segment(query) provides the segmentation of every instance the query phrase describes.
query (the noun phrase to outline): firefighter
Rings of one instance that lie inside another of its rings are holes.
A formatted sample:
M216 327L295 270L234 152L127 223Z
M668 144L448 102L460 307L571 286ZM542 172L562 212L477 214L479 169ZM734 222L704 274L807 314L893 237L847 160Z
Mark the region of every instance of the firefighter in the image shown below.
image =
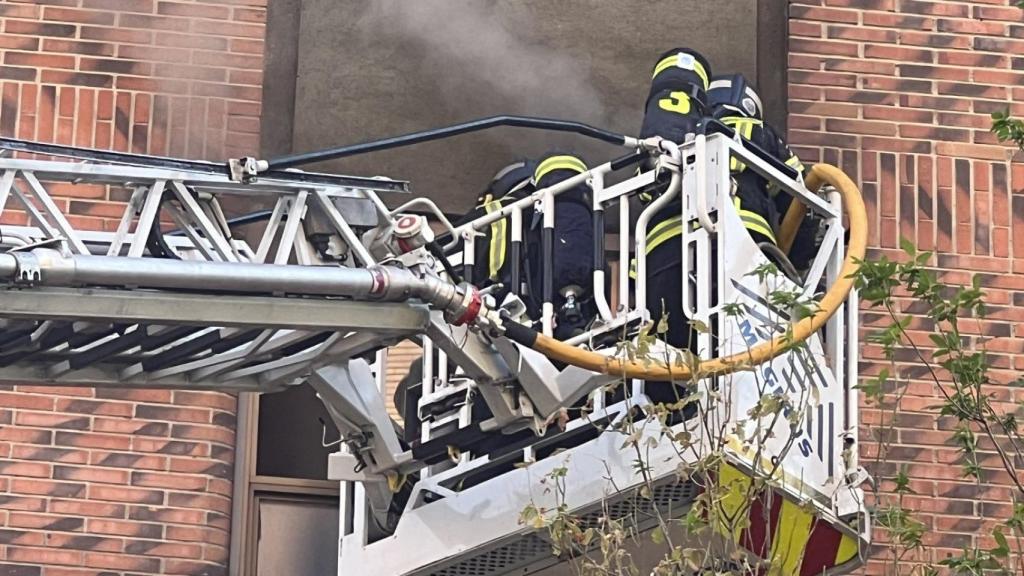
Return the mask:
M543 211L540 201L523 210L523 244L519 264L522 286L512 287L511 234L509 219L500 219L480 231L482 236L474 241L474 264L471 270L461 269L466 280L479 287L502 285L493 295L499 304L510 291L515 291L526 305L528 319L540 326L544 302L550 302L555 316L553 337L563 340L587 330L597 313L592 290L594 242L591 189L585 181L554 197L555 216L553 228L545 232ZM579 157L566 154L550 154L537 161L520 161L505 167L496 174L485 192L478 197L475 208L457 222L458 226L500 209L535 192L585 172L588 167ZM394 400L397 410L405 416L405 437L410 443L419 437L419 424L415 415L419 397L422 371L421 361L416 360L395 391ZM550 236L551 258L544 258L545 234Z
M803 167L798 157L789 149L784 140L764 119L762 102L758 94L741 73L713 78L708 93L708 101L713 116L737 132L740 136L758 146L782 162L796 170L802 178ZM731 161L731 171L736 187L736 198L742 219L749 232L759 244L767 242L773 245L777 244L775 234L792 201L792 196L769 185L767 180L747 167L734 157ZM806 217L799 228L796 240L788 256L789 261L796 270L805 270L816 250L815 238L819 224L814 218Z
M698 52L684 48L677 48L661 54L655 64L640 134L642 138L660 136L677 143L683 143L691 139L701 128L702 121L708 112L707 91L710 87L711 69L709 62ZM666 312L673 320L668 323L668 332L663 335L667 343L678 348L690 347L696 336L682 317L681 243L668 241L678 237L680 202L677 198L653 217L648 231L646 289L647 305L655 326ZM639 196L645 203L651 201L664 191L668 177L664 174L659 182Z

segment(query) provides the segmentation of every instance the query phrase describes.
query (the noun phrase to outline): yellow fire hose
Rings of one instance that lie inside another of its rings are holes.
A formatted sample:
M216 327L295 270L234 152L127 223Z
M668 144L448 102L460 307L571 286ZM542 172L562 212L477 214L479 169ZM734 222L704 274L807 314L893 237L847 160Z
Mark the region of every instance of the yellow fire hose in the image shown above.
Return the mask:
M856 261L864 259L867 239L867 218L863 200L855 184L838 168L824 164L816 164L805 177L806 186L815 193L825 184L835 187L841 195L848 219L850 235L843 266L838 278L821 299L816 313L795 323L790 332L731 356L701 361L696 367L673 365L651 360L635 361L606 356L569 345L514 322L506 324L506 336L555 360L603 374L649 380L685 380L725 374L769 361L805 340L825 325L846 299L854 284L853 274L860 268ZM802 202L794 201L784 219L780 242L783 250L788 252L806 210Z

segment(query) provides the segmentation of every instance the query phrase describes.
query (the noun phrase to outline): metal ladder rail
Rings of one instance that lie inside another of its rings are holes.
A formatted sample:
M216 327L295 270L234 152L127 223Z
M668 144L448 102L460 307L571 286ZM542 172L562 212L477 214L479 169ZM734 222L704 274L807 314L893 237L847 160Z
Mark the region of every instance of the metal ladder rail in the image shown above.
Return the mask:
M324 328L359 330L378 328L382 334L409 331L421 326L424 311L390 303L370 309L364 304L269 298L241 303L219 295L36 288L3 294L6 315L20 319L0 334L0 379L90 383L101 385L201 386L261 389L280 384L253 376L261 366L287 377L286 367L335 358L352 345L345 334L332 336ZM190 260L287 263L291 257L301 264L315 264L302 231L310 198L324 211L333 230L354 246L362 265L373 262L333 202L357 202L374 211L380 203L375 192L405 188L403 182L335 177L337 184L318 183L314 189L305 181L264 178L258 183L241 184L212 173L157 167L0 158L0 213L21 208L33 226L0 226L0 246L23 251L40 244L63 245L73 254L102 254L140 258L148 255L147 240L157 225L160 206L172 207L172 219L184 235L163 237L175 255ZM132 190L114 233L77 231L47 188L53 183L122 186ZM274 201L274 210L255 250L232 236L217 199L244 196ZM117 301L136 311L137 318L121 316ZM392 308L395 322L380 321L376 314ZM228 326L209 326L212 318L227 320ZM371 188L350 188L354 182ZM274 319L260 319L272 310ZM268 252L276 244L276 254Z

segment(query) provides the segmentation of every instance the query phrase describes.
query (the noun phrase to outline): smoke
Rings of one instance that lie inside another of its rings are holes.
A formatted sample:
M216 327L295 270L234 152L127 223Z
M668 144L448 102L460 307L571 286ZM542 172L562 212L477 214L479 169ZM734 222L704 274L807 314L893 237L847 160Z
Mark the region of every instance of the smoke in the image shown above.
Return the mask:
M412 55L420 61L422 67L435 72L432 76L449 112L457 112L470 101L476 109L551 116L603 125L608 117L608 107L595 89L588 58L574 56L540 44L530 38L531 23L516 3L503 3L481 0L373 0L361 17L358 28L376 43L383 41L394 43L415 51Z

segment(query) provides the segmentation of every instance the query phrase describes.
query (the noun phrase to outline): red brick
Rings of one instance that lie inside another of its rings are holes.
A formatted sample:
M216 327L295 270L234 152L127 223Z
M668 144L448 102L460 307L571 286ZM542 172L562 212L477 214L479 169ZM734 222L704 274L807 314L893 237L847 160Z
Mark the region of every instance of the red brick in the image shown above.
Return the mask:
M7 553L7 561L23 562L35 564L52 564L74 566L80 566L82 563L83 552L23 546L9 547Z
M128 517L133 520L138 520L146 522L155 522L173 524L184 524L205 526L207 521L206 512L202 510L145 506L132 506L128 513Z
M34 5L5 4L0 5L0 17L10 18L33 19L39 19L41 7Z
M13 493L51 496L65 498L74 498L85 496L86 485L82 483L62 482L52 481L40 479L26 479L16 478L11 481L11 489Z
M1024 11L1018 8L995 6L975 6L973 10L973 17L985 20L1004 20L1014 22L1019 22L1024 15Z
M194 558L201 557L202 552L202 548L195 544L164 542L149 540L126 541L125 548L125 554L134 554L172 558Z
M146 30L137 30L118 28L82 26L80 36L81 39L88 40L95 40L107 42L141 44L148 44L152 42L153 36L153 32ZM128 46L120 46L118 50L126 48Z
M229 514L231 509L230 498L205 494L174 492L168 492L167 497L167 504L172 507L193 508L200 509L206 511L216 511L225 514Z
M6 460L0 462L0 475L5 476L21 476L43 478L50 478L52 470L51 464L39 462L23 462Z
M184 405L188 406L213 408L232 412L238 407L238 400L236 396L217 392L200 392L184 390L175 390L173 393L173 400L176 405Z
M58 466L54 468L54 478L62 480L68 480L84 482L92 482L112 484L127 484L129 480L130 475L127 470L120 470L107 468L87 467Z
M80 416L71 416L60 414L40 412L36 412L20 411L15 418L15 423L20 426L40 427L64 429L77 430L84 430L89 428L89 418Z
M900 13L876 12L863 12L863 24L867 26L875 26L902 29L931 30L935 29L936 23L936 18Z
M70 534L55 534L51 533L46 535L46 542L48 546L66 549L85 550L99 552L120 552L125 548L125 543L122 539L90 535Z
M123 419L103 418L97 417L93 419L93 431L110 433L134 435L165 437L169 435L170 428L170 424L165 422L149 422L132 419Z
M829 132L837 132L857 134L867 134L887 136L895 136L897 132L897 125L887 122L878 122L851 120L832 120L826 120L826 130Z
M207 50L223 52L228 50L229 44L228 39L215 36L172 33L157 33L155 43L158 46L166 46L199 50Z
M83 565L88 567L118 570L123 570L131 572L156 573L160 570L161 561L156 558L147 558L122 554L88 553L84 554Z
M14 20L6 20L4 24L4 31L9 34L25 34L43 37L63 37L67 38L74 37L76 30L75 25Z
M164 573L170 576L190 576L194 574L203 574L208 573L214 569L212 565L208 563L186 560L181 560L173 559L165 561L164 569Z
M172 394L170 390L151 389L147 390L143 389L138 389L102 388L96 390L96 397L102 399L121 400L137 402L158 403L162 403L166 404L171 402Z
M4 56L4 63L13 66L21 66L43 68L54 68L73 69L75 66L75 57L55 54L44 54L32 52L17 52L7 51Z
M0 440L12 442L32 444L48 445L52 443L53 436L53 432L48 430L35 430L8 426L0 427ZM29 449L28 447L19 446L17 450L24 450Z
M829 22L844 22L854 24L858 23L859 17L857 10L852 10L829 8L825 8L795 4L790 7L790 17L795 19L804 20L815 20Z
M267 16L265 8L250 8L238 7L233 10L232 19L236 21L265 24Z
M40 78L42 82L49 83L76 86L99 87L106 87L108 88L113 86L113 79L111 76L102 74L90 74L79 72L48 70L42 70Z
M163 538L165 527L161 524L132 521L110 520L91 518L87 520L86 528L89 533L96 534L116 535L140 538L148 538L159 539Z
M113 25L115 20L114 13L102 11L90 10L82 10L59 7L47 6L43 12L43 21L49 21L70 22L84 24L104 25L106 26Z
M799 38L792 38L790 41L790 47L792 52L845 56L858 56L859 48L857 44L837 41L814 40Z
M55 499L50 501L49 508L49 512L57 514L83 516L93 518L125 518L126 513L126 509L125 505L120 503L87 501L83 499L67 500L61 500ZM87 532L94 532L93 528L89 528Z
M208 479L204 476L199 476L187 475L179 473L167 474L140 471L131 473L131 484L135 486L154 488L164 488L178 490L203 490L207 485Z
M52 396L31 395L18 393L0 392L0 405L9 408L16 408L38 410L49 410L53 409L55 401Z
M88 486L88 497L91 499L118 502L138 503L149 504L162 504L165 500L165 495L163 491L134 488L129 488L121 486L109 486L94 484Z
M127 468L157 470L165 470L167 467L167 457L159 455L150 455L127 452L90 451L89 456L89 463L93 465L121 468Z
M192 22L192 31L201 34L216 34L231 37L257 38L262 39L265 35L265 27L261 25L244 24L232 23L227 26L222 22L207 20L196 20Z
M118 24L120 28L137 28L145 30L154 30L184 32L188 32L190 28L190 23L189 19L147 15L119 13Z
M152 13L154 9L154 0L83 0L83 7L117 11L125 11L147 13Z
M163 15L188 17L189 18L226 19L230 16L231 12L228 7L215 5L203 4L165 1L161 0L158 4L157 9L157 13Z
M11 512L8 517L7 525L18 528L43 529L50 531L69 532L77 531L81 532L85 524L85 519L61 515L47 515L24 512Z
M253 54L262 56L264 52L265 46L263 39L233 38L229 40L229 51L235 53Z

